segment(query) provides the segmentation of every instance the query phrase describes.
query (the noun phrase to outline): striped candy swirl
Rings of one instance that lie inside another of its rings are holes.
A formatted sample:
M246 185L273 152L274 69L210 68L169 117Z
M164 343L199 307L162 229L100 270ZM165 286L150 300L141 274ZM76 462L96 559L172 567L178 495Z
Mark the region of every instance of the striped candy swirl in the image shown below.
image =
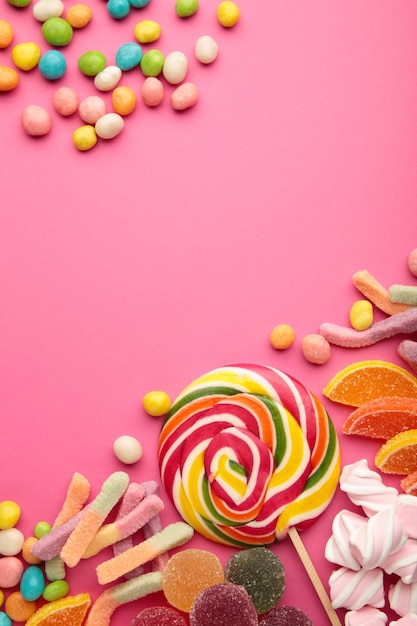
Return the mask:
M184 519L203 535L217 542L237 546L270 544L276 539L284 538L290 525L304 530L328 507L338 483L340 468L340 450L334 427L322 403L297 380L281 371L264 365L245 364L218 368L191 382L175 400L161 430L158 449L161 477L168 494Z

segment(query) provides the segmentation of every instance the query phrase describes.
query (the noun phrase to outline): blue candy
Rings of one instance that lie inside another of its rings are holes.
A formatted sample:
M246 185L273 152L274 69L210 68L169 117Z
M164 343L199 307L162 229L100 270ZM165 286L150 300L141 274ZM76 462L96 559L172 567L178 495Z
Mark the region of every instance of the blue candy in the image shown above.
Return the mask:
M116 55L116 64L120 69L124 71L129 70L138 66L142 59L143 54L142 49L140 45L133 42L128 43L124 44L117 50Z
M129 0L108 0L107 4L107 8L110 15L115 19L121 19L125 17L129 14L131 7Z
M130 4L135 8L142 8L149 4L150 0L130 0Z
M7 615L7 614L2 611L0 611L0 626L10 626L12 625L12 621L11 620Z
M61 78L65 74L67 67L65 56L64 57L63 53L57 50L49 50L43 54L38 64L39 70L44 77L51 80L55 80Z
M45 580L41 569L37 566L33 565L28 567L23 574L20 583L20 591L24 599L31 601L37 600L43 593L45 586Z

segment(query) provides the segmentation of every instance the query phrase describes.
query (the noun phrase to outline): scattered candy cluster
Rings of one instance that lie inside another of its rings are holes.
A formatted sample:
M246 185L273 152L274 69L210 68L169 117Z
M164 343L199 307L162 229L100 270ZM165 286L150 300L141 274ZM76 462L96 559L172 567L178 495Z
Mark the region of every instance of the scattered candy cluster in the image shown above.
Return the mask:
M188 71L189 63L185 54L177 50L165 55L157 48L143 49L147 44L155 43L161 36L161 24L147 18L137 23L134 29L134 41L122 44L116 52L116 65L108 65L105 54L96 50L89 50L78 58L78 67L81 73L94 79L94 87L101 92L112 91L112 111L107 113L105 101L98 95L89 96L80 102L76 91L67 85L56 90L52 102L54 108L61 116L69 116L77 112L84 123L73 131L73 142L76 148L82 151L93 149L99 139L112 139L121 133L125 125L124 118L135 110L138 96L132 88L118 84L125 72L139 67L144 78L140 93L143 102L148 106L158 106L163 100L165 90L163 80L174 88L169 98L174 110L182 111L195 105L200 94L196 83L185 81ZM15 68L0 64L0 93L13 90L18 86L20 75L18 71L27 72L36 68L45 79L53 81L63 78L67 70L67 61L61 49L69 45L73 38L75 30L86 28L92 19L92 11L88 5L78 4L70 6L63 17L65 9L62 0L38 0L33 6L33 17L42 24L41 30L44 40L53 48L42 54L40 46L34 42L17 43L12 50L12 58ZM24 130L29 136L43 136L50 132L52 125L51 113L44 107L31 103L22 110L21 120ZM202 65L210 64L217 58L218 44L210 35L202 35L195 43L195 56ZM119 20L127 16L133 7L139 9L148 5L151 0L107 0L107 9L112 17ZM234 26L239 19L240 13L236 3L224 0L217 6L217 18L220 24L226 28ZM179 18L187 18L198 11L198 0L177 0L175 10ZM13 43L14 31L12 25L5 20L0 20L0 50L8 47ZM22 8L29 6L31 0L9 0L12 5Z
M357 300L352 304L349 314L351 328L329 323L321 324L319 333L312 333L303 337L301 347L303 354L307 361L316 364L324 364L331 358L331 344L343 347L356 348L368 346L390 337L400 334L411 334L417 332L417 285L392 285L388 290L373 276L366 270L360 270L353 275L353 284L366 299ZM280 350L289 348L295 341L295 332L289 324L279 324L270 332L270 343L276 349ZM398 355L417 373L417 341L403 340L398 345ZM408 269L413 276L417 276L417 248L410 252L408 259ZM390 317L374 323L373 305Z
M411 626L417 619L417 498L405 494L399 495L397 489L384 485L379 474L369 469L366 459L343 467L340 478L340 488L348 496L352 503L362 508L364 515L347 510L340 511L333 521L332 534L326 545L325 556L331 562L340 567L331 574L329 581L332 604L336 608L343 607L347 609L346 626L386 624L388 618L380 609L385 606L384 585L384 573L398 577L397 581L390 585L388 592L389 607L402 618L389 625Z

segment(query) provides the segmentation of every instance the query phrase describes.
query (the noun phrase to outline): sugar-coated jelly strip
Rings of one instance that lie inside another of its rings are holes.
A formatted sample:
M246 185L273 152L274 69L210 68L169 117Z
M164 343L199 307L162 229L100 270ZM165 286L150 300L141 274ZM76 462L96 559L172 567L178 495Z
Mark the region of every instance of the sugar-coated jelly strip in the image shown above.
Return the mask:
M389 289L389 295L392 302L406 304L410 306L417 306L417 286L410 286L406 285L394 284Z
M143 532L145 539L149 539L149 538L163 530L162 522L158 513L143 527ZM153 571L160 571L162 572L169 558L169 552L165 552L153 558L151 565ZM142 483L144 490L147 495L155 494L158 495L159 491L158 482L151 480Z
M353 275L353 283L355 287L379 309L389 315L394 315L402 312L408 309L408 305L393 303L390 298L388 290L366 270L360 270Z

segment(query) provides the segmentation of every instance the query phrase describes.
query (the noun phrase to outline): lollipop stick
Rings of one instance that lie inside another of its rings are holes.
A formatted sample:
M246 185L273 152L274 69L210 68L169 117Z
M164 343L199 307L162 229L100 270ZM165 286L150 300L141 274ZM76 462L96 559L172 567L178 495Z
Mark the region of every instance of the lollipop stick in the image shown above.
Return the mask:
M342 626L342 625L332 605L329 597L312 562L300 537L296 528L291 527L288 533L300 559L301 560L308 575L325 610L332 626Z

